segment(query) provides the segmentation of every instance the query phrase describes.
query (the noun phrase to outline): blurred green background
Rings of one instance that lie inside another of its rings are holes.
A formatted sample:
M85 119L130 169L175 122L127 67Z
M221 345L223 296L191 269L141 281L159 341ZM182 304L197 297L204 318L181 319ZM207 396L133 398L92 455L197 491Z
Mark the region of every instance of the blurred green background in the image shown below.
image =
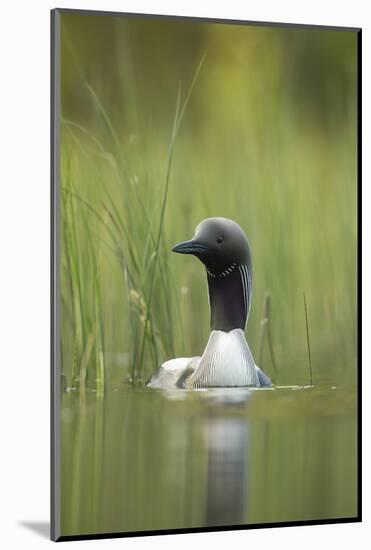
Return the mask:
M209 332L209 313L205 272L196 258L174 256L170 251L173 244L191 237L197 224L207 216L224 216L236 220L247 233L252 250L254 275L253 304L246 335L255 357L258 361L265 292L271 296L270 328L278 373L274 372L266 342L260 365L280 384L305 384L309 382L303 291L307 301L314 384L353 382L356 376L357 102L357 36L355 32L218 24L178 20L127 18L63 13L61 17L61 60L62 126L61 155L62 235L61 289L62 299L62 365L68 386L103 388L127 382L139 385L145 382L163 360L174 356L202 354ZM182 106L204 55L175 141L167 196L164 200L173 124L178 97Z

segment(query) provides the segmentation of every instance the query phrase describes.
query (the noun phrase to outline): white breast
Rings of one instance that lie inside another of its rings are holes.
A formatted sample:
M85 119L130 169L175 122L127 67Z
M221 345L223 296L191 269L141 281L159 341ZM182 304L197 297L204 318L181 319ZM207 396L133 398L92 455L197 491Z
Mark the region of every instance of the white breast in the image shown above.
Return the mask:
M186 382L186 387L192 388L211 387L260 386L259 378L257 372L254 360L242 330L240 329L235 329L229 332L215 330L211 332L207 345L199 363L194 372Z

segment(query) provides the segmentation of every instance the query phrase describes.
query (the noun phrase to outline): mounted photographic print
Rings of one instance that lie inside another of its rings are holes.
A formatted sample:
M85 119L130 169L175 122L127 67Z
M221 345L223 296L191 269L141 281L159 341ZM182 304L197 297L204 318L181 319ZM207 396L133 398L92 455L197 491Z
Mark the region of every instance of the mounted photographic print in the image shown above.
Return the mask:
M360 521L360 363L358 357L359 257L358 253L360 72L361 29L156 16L57 9L52 12L52 540L58 540Z

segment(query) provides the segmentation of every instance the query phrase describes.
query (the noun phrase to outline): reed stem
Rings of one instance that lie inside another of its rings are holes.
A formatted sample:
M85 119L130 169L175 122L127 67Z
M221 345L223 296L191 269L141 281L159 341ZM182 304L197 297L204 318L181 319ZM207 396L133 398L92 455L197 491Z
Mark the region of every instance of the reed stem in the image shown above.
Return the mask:
M306 327L307 345L309 362L310 378L310 384L312 387L313 383L312 366L310 341L309 330L308 315L306 297L304 291L303 294L304 304L305 316Z
M261 334L259 350L259 365L262 365L264 346L265 337L267 337L270 356L275 375L277 374L277 366L275 358L270 326L270 322L271 300L270 295L267 291L264 298L263 317L261 321L261 325L262 329Z

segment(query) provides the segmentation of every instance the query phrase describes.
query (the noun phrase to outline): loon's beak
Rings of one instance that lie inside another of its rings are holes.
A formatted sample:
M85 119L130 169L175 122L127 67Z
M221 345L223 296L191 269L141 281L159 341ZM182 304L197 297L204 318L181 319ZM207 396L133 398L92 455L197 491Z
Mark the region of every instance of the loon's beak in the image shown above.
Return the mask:
M193 240L185 241L174 246L172 249L173 252L184 254L190 254L197 255L201 253L206 251L208 248L207 246L192 239Z

